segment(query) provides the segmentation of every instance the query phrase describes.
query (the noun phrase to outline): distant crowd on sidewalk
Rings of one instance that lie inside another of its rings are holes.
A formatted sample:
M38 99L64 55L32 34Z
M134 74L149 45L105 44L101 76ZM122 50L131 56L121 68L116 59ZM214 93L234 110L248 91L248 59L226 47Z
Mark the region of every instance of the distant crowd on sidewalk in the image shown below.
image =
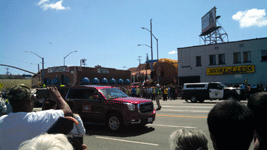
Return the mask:
M247 97L249 97L253 94L260 92L267 91L267 87L264 88L263 84L259 84L255 85L255 83L253 86L249 84L242 84L238 86L240 87L240 88L244 90L245 90L246 96Z
M155 100L156 94L156 86L128 86L124 87L119 87L120 89L128 95L134 97L141 97L149 99ZM162 93L163 100L167 100L167 99L171 100L175 100L179 97L181 96L181 88L180 88L177 86L160 86Z

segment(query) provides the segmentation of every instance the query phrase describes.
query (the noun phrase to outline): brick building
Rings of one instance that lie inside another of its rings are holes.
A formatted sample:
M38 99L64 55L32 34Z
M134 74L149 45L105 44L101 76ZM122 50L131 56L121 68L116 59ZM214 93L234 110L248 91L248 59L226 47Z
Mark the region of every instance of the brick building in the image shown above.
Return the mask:
M74 66L59 66L57 67L51 67L44 70L44 81L45 85L49 86L52 85L61 85L59 84L69 85L73 86L83 84L105 84L103 85L119 84L123 85L124 84L130 84L131 75L130 71L123 70L119 70L112 68L105 68L100 66L96 66L95 68L86 67ZM38 74L33 76L32 79L33 84L32 82L33 87L39 86L40 82L40 72L38 72Z
M146 79L151 79L151 70L150 65L146 64L139 64L139 66L137 67L130 68L127 70L131 72L131 81L134 82L142 82Z

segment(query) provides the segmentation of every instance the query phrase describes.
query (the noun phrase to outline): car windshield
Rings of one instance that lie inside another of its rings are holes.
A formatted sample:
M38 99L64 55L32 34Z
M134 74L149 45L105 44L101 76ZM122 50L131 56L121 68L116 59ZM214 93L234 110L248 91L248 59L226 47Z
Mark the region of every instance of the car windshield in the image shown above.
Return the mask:
M219 84L222 85L220 86L227 87L225 84L221 83Z
M120 90L116 88L108 88L104 89L100 89L99 91L108 99L119 98L124 97L128 97L128 95L127 95L123 92Z

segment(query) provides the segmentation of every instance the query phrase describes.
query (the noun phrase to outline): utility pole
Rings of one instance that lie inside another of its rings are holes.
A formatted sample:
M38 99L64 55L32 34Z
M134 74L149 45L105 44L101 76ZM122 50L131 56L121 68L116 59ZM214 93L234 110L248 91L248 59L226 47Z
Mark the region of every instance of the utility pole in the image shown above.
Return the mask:
M158 45L158 38L156 38L152 32L152 19L150 19L150 30L144 27L141 27L141 29L144 29L148 31L149 33L150 31L151 39L151 46L144 44L138 44L138 46L144 45L150 48L151 48L151 60L153 60L153 47L152 40L152 36L156 39L157 43L157 60L159 60ZM157 72L157 81L159 84L159 76ZM151 71L153 71L153 63L151 63Z
M6 75L9 75L10 72L9 71L8 72L9 68L5 68L7 69Z
M141 60L141 57L143 56L137 56L140 57L136 60L139 60L138 73L138 79L140 75L140 66L142 58Z
M148 79L147 72L147 70L149 65L150 64L146 63L145 67L146 65L146 73L145 80ZM146 57L147 62L149 59L148 57L148 53L146 53L147 59ZM152 64L153 64L153 63L152 62Z
M151 41L151 60L153 61L153 50L152 37L152 19L150 19L150 27ZM153 63L151 65L151 72L153 69Z

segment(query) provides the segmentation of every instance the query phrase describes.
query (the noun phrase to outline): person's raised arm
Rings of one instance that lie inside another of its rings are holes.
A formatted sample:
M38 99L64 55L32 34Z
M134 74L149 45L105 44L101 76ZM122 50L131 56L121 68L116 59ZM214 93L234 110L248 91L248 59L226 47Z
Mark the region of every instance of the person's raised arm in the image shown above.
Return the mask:
M63 110L64 114L64 116L73 116L73 115L72 111L67 103L62 97L60 93L57 89L56 87L48 87L49 95L50 95L50 99L56 101L57 103L58 108Z

